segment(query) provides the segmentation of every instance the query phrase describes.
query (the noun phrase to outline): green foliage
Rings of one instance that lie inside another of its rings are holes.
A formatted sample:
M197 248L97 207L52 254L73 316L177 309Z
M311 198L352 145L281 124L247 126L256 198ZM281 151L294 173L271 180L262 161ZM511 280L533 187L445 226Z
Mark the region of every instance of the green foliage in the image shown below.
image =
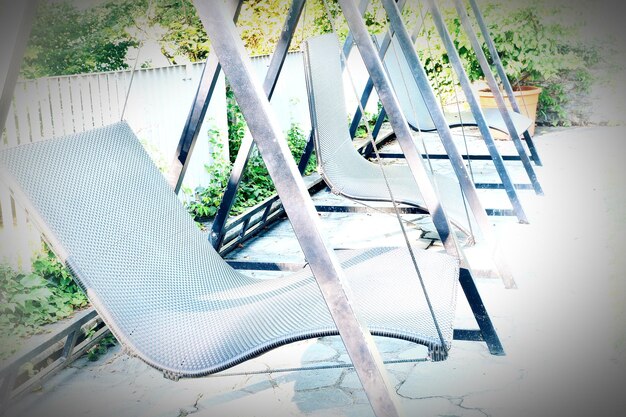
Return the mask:
M219 207L232 167L235 158L246 130L246 123L236 103L231 94L229 102L229 147L230 161L215 159L206 168L211 175L211 183L204 187L198 187L193 194L192 199L187 204L187 208L197 221L215 216ZM236 215L257 204L275 193L275 188L266 167L260 154L255 149L250 158L239 186L238 193L230 213L232 215ZM307 138L301 128L294 123L286 133L289 149L297 162L303 153L307 142ZM213 133L208 140L216 151L212 155L221 155L222 145L217 135ZM313 154L305 170L306 176L315 170L316 164L315 156Z
M109 348L116 345L117 341L112 334L108 334L100 339L97 343L87 350L87 357L89 361L97 361L102 355L106 354Z
M129 68L125 61L128 48L137 46L138 42L127 32L127 28L133 25L132 12L134 7L132 2L112 2L86 10L79 10L69 2L40 2L37 17L32 30L29 45L24 58L21 74L26 78L33 78L104 71L111 71Z
M161 51L171 64L177 64L181 56L186 58L191 62L198 62L206 59L208 55L210 47L210 43L208 37L193 5L190 0L163 0L156 3L154 14L151 20L151 24L161 26L166 30L160 40L161 47Z
M368 132L372 132L377 121L379 113L382 107L379 103L379 111L377 114L372 114L366 111L365 113L365 117L361 119L358 127L355 133L355 138L367 138ZM368 125L366 127L365 122L367 120ZM352 122L350 117L350 119L348 123Z
M491 1L482 6L483 14L490 27L490 32L510 82L514 87L524 85L537 85L543 87L538 110L538 122L556 125L569 124L570 118L566 109L571 101L589 92L592 77L590 69L600 61L598 48L577 40L577 26L564 23L554 17L563 12L562 8L537 1L531 1L521 6L508 2L495 2ZM426 42L420 52L427 72L437 93L445 104L455 98L456 78L449 63L449 58L433 25L428 20L425 28ZM453 9L444 9L444 14L448 28L471 81L484 80L484 75L456 13ZM488 48L483 44L484 51L489 58Z
M226 90L227 110L229 155L231 163L234 163L236 157L242 141L246 133L246 128L247 126L240 109L236 101L232 90L228 84Z
M68 270L60 263L56 259L50 251L46 250L45 254L37 258L33 263L32 273L24 274L16 272L4 265L0 265L0 336L5 341L0 348L0 358L5 358L17 350L23 338L39 332L42 325L55 322L71 315L74 310L85 306L89 303L86 297L72 279Z
M208 138L211 149L213 150L212 154L213 162L209 165L204 166L211 175L210 183L203 187L198 187L193 194L191 201L187 202L187 209L196 219L201 219L215 216L219 207L222 196L228 180L231 168L231 163L220 157L223 153L223 145L220 138L219 131L211 129L209 132Z

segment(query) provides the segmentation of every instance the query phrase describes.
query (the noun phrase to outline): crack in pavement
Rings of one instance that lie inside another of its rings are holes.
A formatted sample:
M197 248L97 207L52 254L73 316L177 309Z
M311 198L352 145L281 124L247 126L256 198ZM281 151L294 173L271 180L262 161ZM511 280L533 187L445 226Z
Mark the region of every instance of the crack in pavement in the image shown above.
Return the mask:
M198 403L203 396L203 394L199 393L196 398L195 402L187 409L180 409L177 417L184 417L195 413L199 411Z

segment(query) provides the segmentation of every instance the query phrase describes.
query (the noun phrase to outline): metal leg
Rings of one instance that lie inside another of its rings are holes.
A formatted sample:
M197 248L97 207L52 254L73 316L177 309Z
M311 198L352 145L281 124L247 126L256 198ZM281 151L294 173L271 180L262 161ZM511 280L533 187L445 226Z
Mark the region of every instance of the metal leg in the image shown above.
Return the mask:
M308 140L303 153L298 164L298 169L301 174L304 174L309 161L312 155L314 148L313 130L312 129L309 135Z
M30 34L36 11L38 0L12 1L3 0L0 4L0 40L0 83L0 132L4 129L15 87Z
M455 330L454 338L458 340L480 340L485 341L491 354L496 355L504 355L505 351L501 343L488 313L482 301L482 299L469 270L461 268L459 277L459 281L479 327L479 332L468 330Z
M468 0L472 9L486 44L490 52L491 57L503 86L507 94L513 110L520 113L520 109L514 94L512 87L504 70L504 68L484 20L483 16L475 0ZM525 139L533 160L538 166L543 165L530 135L527 130L524 134Z
M400 416L400 407L394 395L395 391L389 382L381 359L371 335L350 302L349 297L343 285L344 279L340 264L334 254L326 245L325 239L320 232L320 221L290 152L278 122L263 91L254 74L251 64L235 26L226 16L222 2L194 0L194 4L227 76L252 134L269 171L290 221L335 323L367 395L376 416Z
M235 161L232 168L229 180L212 226L209 238L215 249L219 251L221 245L224 237L224 228L231 209L235 201L239 184L244 173L254 145L252 140L246 139L242 141ZM272 58L264 81L263 88L268 99L270 101L275 87L292 39L306 0L293 0L289 9L287 18L278 43Z
M196 94L180 139L177 148L174 158L168 170L167 176L168 182L174 189L175 193L179 192L183 182L193 149L199 134L201 125L203 121L220 74L220 65L214 54L210 54L204 66L203 70ZM232 0L229 4L233 11L233 20L237 22L243 0Z
M506 125L512 140L520 157L525 170L534 188L536 194L542 195L543 191L522 143L505 103L489 64L476 35L469 21L469 17L461 0L455 0L455 6L460 17L462 24L475 52L488 84L493 94L502 117ZM474 96L469 85L469 80L465 79L471 97L470 104L478 106L478 102ZM490 142L494 141L489 133ZM455 49L456 58L458 58L458 54ZM507 184L503 178L503 184ZM483 132L483 137L487 138ZM492 146L488 142L488 147ZM442 20L439 24L443 24ZM464 93L468 96L468 92ZM496 163L499 172L498 164Z

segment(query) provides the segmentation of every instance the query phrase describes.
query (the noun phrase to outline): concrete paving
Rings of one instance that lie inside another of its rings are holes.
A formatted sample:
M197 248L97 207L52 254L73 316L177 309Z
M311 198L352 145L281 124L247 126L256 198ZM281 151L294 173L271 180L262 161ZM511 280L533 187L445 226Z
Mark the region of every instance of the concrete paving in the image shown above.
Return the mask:
M569 129L547 129L535 137L545 166L536 168L546 195L539 198L528 190L521 194L532 224L522 226L510 218L491 218L504 253L520 288L507 291L498 279L480 277L477 284L506 350L506 356L491 356L482 342L455 342L446 362L425 362L425 349L407 342L375 338L405 416L498 416L502 417L551 416L622 416L626 407L626 327L625 240L626 174L623 161L626 154L623 128L592 127ZM82 358L10 407L5 416L186 416L369 416L373 414L339 337L330 337L296 343L280 348L214 376L173 382L116 347L95 363ZM401 244L393 216L374 214L321 214L322 224L333 247ZM287 222L282 222L262 238L249 243L232 257L284 261L303 260ZM429 217L412 215L411 239L430 250L442 250L429 232ZM456 324L473 325L469 309L460 295ZM323 199L336 197L319 195Z

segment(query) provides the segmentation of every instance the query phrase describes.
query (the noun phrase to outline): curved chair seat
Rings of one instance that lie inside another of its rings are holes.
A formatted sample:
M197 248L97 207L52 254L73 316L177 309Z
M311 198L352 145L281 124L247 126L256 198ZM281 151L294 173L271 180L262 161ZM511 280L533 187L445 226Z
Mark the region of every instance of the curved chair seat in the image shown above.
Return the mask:
M337 38L334 34L327 34L308 39L305 50L307 87L309 95L311 118L315 133L314 137L319 170L325 181L333 191L351 199L367 201L391 201L387 186L379 165L363 158L356 150L350 136L343 92L339 48ZM465 212L463 198L459 184L454 179L434 173L430 179L434 179L440 200L452 224L464 233L470 236L472 228L476 230L474 219ZM383 165L395 200L418 208L428 213L426 205L408 165Z
M13 189L16 198L23 203L55 251L68 266L102 318L120 342L132 353L171 378L202 376L228 368L275 347L306 338L338 334L314 277L308 269L283 278L257 279L243 274L230 267L212 247L153 163L127 124L121 123L57 139L22 145L0 153L3 180ZM404 339L427 345L434 353L447 351L452 340L458 266L458 261L448 255L415 250L417 258L444 340L442 346L406 248L379 248L369 250L339 252L355 304L366 320L373 334Z
M409 65L396 37L392 36L390 44L383 61L399 102L412 129L419 131L433 131L437 129L413 76ZM489 127L509 134L508 128L498 108L483 108L482 111L486 122ZM445 114L448 124L451 128L465 126L478 126L472 111L464 111L459 113ZM531 119L519 113L509 110L508 112L519 135L523 134L533 123ZM379 45L381 40L380 36L373 38Z

